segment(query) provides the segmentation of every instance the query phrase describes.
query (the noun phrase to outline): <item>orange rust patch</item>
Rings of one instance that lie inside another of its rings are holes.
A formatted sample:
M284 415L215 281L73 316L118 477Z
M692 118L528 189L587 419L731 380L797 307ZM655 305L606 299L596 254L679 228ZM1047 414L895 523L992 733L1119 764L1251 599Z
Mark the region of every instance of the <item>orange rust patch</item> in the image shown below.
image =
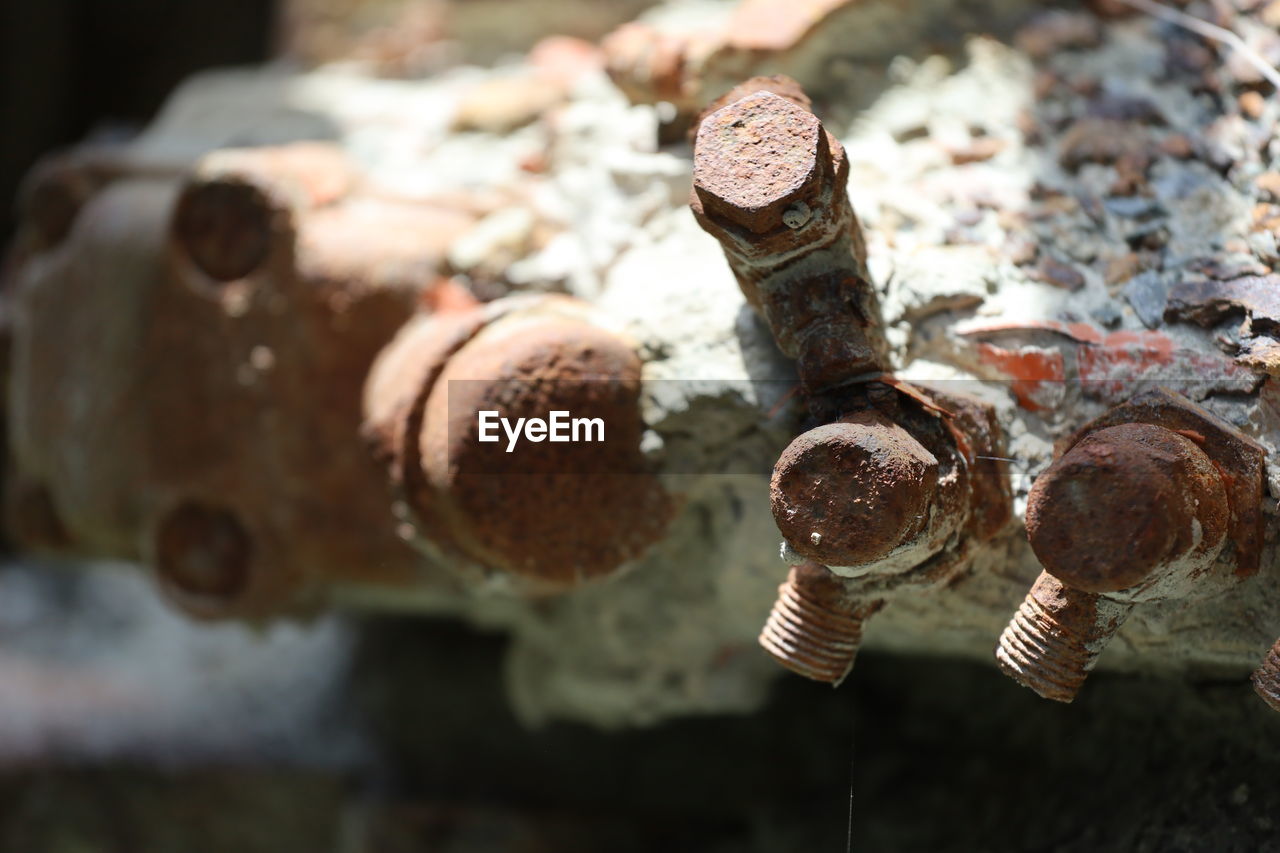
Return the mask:
M1044 411L1050 408L1037 398L1047 382L1061 382L1065 380L1065 360L1062 352L1033 348L1008 349L981 341L977 346L979 360L984 364L995 368L1013 378L1012 389L1021 407L1032 412Z
M1177 429L1173 431L1201 445L1205 443L1206 440L1203 434L1194 430L1186 429Z

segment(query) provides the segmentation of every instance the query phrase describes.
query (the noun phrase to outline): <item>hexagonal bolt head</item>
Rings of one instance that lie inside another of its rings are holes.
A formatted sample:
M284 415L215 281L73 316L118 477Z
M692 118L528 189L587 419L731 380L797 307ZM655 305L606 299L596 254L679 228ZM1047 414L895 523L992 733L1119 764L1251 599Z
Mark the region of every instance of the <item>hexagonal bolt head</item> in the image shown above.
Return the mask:
M1000 639L996 651L997 663L1006 674L1043 697L1068 703L1074 698L1104 648L1136 603L1192 594L1195 577L1211 567L1222 549L1231 512L1217 467L1191 439L1162 427L1144 423L1125 423L1088 433L1035 481L1028 499L1027 530L1032 547L1045 569Z
M804 226L816 210L825 206L821 196L831 191L837 173L828 136L816 116L793 101L761 90L716 111L702 121L697 134L694 173L694 212L716 222L759 236Z
M791 568L786 581L780 586L777 600L759 637L759 644L785 668L804 677L838 686L852 669L861 640L864 621L884 605L880 600L865 601L850 595L846 582L835 576L824 567L813 563L804 563Z
M931 504L937 491L939 460L904 429L879 412L871 410L810 430L796 438L784 451L775 468L771 483L771 501L775 521L787 542L800 555L825 565L860 566L875 563L920 536L929 525Z
M754 76L735 86L726 93L705 106L696 117L690 131L689 143L696 143L697 133L706 118L723 108L751 95L761 92L768 92L791 101L806 111L811 111L813 104L797 80L785 75Z

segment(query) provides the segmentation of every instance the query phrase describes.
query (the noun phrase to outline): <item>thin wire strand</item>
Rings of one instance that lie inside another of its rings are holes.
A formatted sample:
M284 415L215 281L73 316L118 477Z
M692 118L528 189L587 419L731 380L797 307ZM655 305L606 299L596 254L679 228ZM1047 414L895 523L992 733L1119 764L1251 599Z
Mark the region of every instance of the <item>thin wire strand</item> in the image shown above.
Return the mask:
M1280 72L1245 42L1237 33L1199 18L1150 0L1119 0L1123 3L1170 23L1177 25L1211 40L1226 44L1238 52L1280 91Z
M846 853L851 853L854 810L854 789L856 774L856 755L855 746L856 724L856 714L851 714L850 749L850 766L849 799L847 827Z

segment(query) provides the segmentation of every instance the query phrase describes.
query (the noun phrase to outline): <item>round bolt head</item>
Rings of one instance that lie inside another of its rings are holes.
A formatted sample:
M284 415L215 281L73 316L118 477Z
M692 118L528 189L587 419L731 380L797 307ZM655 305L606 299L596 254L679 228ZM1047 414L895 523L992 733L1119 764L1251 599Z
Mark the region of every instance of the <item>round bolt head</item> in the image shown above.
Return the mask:
M629 344L613 333L574 318L512 316L487 328L450 359L428 397L420 438L423 474L434 492L433 514L450 520L447 545L463 551L480 564L518 578L535 590L556 591L608 574L639 555L661 537L673 513L673 502L640 452L644 428L640 405L641 361ZM518 430L522 419L549 419L552 412L583 422L598 420L599 430L570 434L569 438L527 434L513 445L493 421L501 441L482 440L479 412L493 412Z
M881 560L900 546L910 543L926 528L938 482L938 459L901 427L876 412L864 412L844 420L812 429L796 438L782 453L771 480L771 499L774 518L785 539L797 553L827 566L861 566Z
M695 204L701 204L702 212L759 235L779 228L798 228L809 218L799 213L809 209L804 200L819 193L832 174L832 158L825 131L816 116L793 101L762 90L717 110L702 121L697 134L694 179Z
M1229 517L1225 489L1214 465L1192 440L1165 428L1143 423L1125 423L1088 434L1036 480L1029 494L1026 523L1030 545L1046 571L1067 586L1091 593L1106 593L1135 588L1165 567L1193 552L1205 553L1222 543Z
M184 189L177 202L173 222L173 233L196 266L217 282L228 282L248 276L265 261L271 249L274 207L265 190L244 177L230 174L195 180Z
M239 597L248 586L252 549L251 539L236 515L228 510L188 501L171 510L161 521L156 534L155 547L156 570L163 587L181 598L211 603L228 603Z

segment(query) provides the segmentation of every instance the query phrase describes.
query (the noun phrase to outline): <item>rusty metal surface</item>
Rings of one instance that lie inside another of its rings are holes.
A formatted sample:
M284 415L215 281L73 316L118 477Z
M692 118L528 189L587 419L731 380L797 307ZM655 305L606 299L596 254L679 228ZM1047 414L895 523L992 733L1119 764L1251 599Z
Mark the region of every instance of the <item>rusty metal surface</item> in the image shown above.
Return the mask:
M1187 556L1215 556L1226 532L1229 512L1224 486L1217 469L1191 438L1150 423L1125 423L1089 432L1036 481L1028 497L1026 524L1032 548L1045 570L1073 589L1102 594L1138 587L1154 574Z
M641 455L640 362L632 347L612 333L581 321L549 317L527 323L516 321L509 332L486 330L449 360L427 401L421 437L425 478L440 502L435 509L450 520L453 543L487 568L527 578L539 587L562 588L611 573L640 554L662 536L675 507ZM607 427L603 442L587 444L524 441L509 454L478 442L476 412L495 411L503 418L543 417L558 409L577 417L600 418Z
M1000 639L996 651L996 662L1002 672L1046 699L1067 703L1073 700L1096 663L1100 653L1132 610L1132 605L1102 596L1070 589L1047 572L1041 574Z
M585 305L562 297L522 297L502 300L466 311L433 316L414 322L383 352L366 385L366 435L374 441L375 453L383 459L415 533L412 540L434 557L446 556L476 569L482 575L498 574L522 591L536 593L561 590L611 573L636 558L662 536L678 505L661 485L641 453L640 362L630 343L591 322ZM521 443L507 454L500 445L479 442L477 412L494 411L502 418L546 417L553 410L572 412L574 417L599 418L608 425L604 442L588 444Z
M1280 275L1246 276L1222 281L1216 280L1178 283L1171 288L1165 310L1166 319L1181 319L1208 326L1222 321L1232 314L1244 314L1256 328L1256 332L1277 331L1280 326Z
M439 255L419 237L437 218L354 196L349 167L336 147L307 144L246 152L222 151L187 171L116 163L97 193L83 202L65 239L20 268L13 290L15 375L10 414L17 478L33 499L10 507L37 520L24 528L40 539L62 531L62 549L148 560L158 567L162 587L180 607L200 617L260 618L311 606L334 578L398 584L421 575L413 553L396 537L382 479L358 442L361 386L373 357L412 312ZM383 240L338 243L314 237L345 217L353 232L380 230ZM45 393L51 387L79 389L76 396ZM62 346L69 333L79 344Z
M1280 375L1280 275L1244 275L1229 279L1177 283L1170 289L1163 316L1167 321L1183 320L1210 328L1235 316L1244 315L1238 332L1239 344L1235 354L1237 363L1273 376Z
M928 391L892 379L877 293L867 277L865 241L847 196L848 162L842 148L808 109L809 101L794 80L759 77L740 86L701 118L697 128L691 207L700 225L718 240L748 302L765 318L781 351L794 359L817 426L795 439L776 463L770 489L774 518L791 553L813 563L785 584L759 642L787 667L807 677L838 684L852 664L862 622L832 633L821 627L831 610L814 604L803 588L840 589L851 607L871 615L891 591L936 586L963 570L971 542L988 540L1007 520L1012 503L998 470L985 463L976 482L970 471L1001 443L991 408L957 394L935 402ZM851 580L814 580L821 567ZM958 417L945 407L948 402L964 414ZM989 504L974 513L978 500Z
M265 260L270 250L273 227L271 220L275 207L254 183L238 176L230 175L200 181L186 188L179 196L174 215L174 233L193 262L206 274L217 281L230 281L247 276Z
M785 75L754 76L736 85L725 94L715 99L701 109L691 128L690 142L696 141L697 132L703 120L721 109L758 92L767 92L789 100L804 110L808 111L812 110L812 102L797 81Z
M1013 497L1008 468L1004 434L993 407L966 394L952 392L937 384L919 383L917 387L944 412L942 419L955 450L960 454L967 469L969 489L969 517L966 529L973 542L988 542L1008 527L1013 515Z
M852 668L861 642L863 622L883 606L883 600L866 602L850 595L846 585L820 564L802 563L791 568L785 582L780 586L777 600L760 635L760 645L783 666L812 680L839 685Z
M199 616L262 618L308 610L325 590L358 605L445 610L513 630L528 705L552 715L599 707L599 680L628 681L612 695L677 697L657 711L642 701L599 713L629 719L751 700L696 679L651 679L664 666L731 682L776 584L764 489L694 487L691 510L666 527L665 493L598 486L534 452L509 474L560 500L530 500L488 483L474 440L427 413L434 396L463 374L535 377L525 396L481 388L470 404L541 413L568 362L608 361L609 335L587 356L565 317L531 324L523 344L491 337L526 310L495 296L523 288L572 291L624 321L644 370L668 380L706 371L791 377L741 308L715 246L671 208L688 187L688 153L670 132L706 98L751 73L794 68L781 60L812 31L847 53L850 14L875 2L769 3L731 27L735 48L639 26L603 54L628 97L665 103L628 111L608 85L568 86L600 58L593 44L564 45L456 88L425 80L394 91L303 74L295 88L334 96L317 111L364 163L356 176L334 145L222 151L194 165L75 155L34 176L24 202L24 228L3 272L18 277L16 371L16 470L6 486L10 527L26 546L152 558L168 595ZM1052 567L1070 587L1026 602L1015 623L1026 659L1038 644L1062 642L1091 667L1104 639L1093 622L1046 634L1063 595L1094 596L1094 612L1132 596L1188 550L1185 523L1202 525L1200 545L1222 544L1203 591L1229 584L1221 600L1163 599L1141 609L1104 665L1220 676L1252 665L1268 642L1276 605L1262 450L1241 429L1271 445L1275 426L1274 236L1279 185L1264 134L1275 118L1252 90L1183 116L1167 90L1197 83L1172 66L1139 96L1117 95L1130 68L1115 58L1115 37L1133 38L1176 65L1188 46L1072 12L1036 20L1013 47L978 38L961 69L895 67L894 81L862 87L861 71L833 63L810 94L852 152L880 287L872 287L860 227L844 190L850 160L791 78L753 77L703 111L692 203L780 348L795 359L812 458L783 459L776 474L807 478L781 512L807 522L785 532L787 559L812 559L813 541L845 547L823 569L853 607L894 602L867 636L896 651L984 655L1038 569L1010 516L1057 439L1149 379L1169 383L1235 424L1169 400L1119 408L1090 429L1147 420L1170 435L1120 445L1132 478L1107 499L1119 510L1045 514L1033 534L1048 541L1052 522L1094 533L1136 515L1137 495L1159 497L1164 526L1135 527L1132 561L1059 532L1057 553L1078 549L1090 559ZM774 457L804 413L782 400L764 414L716 389L646 398L646 452L669 485L736 453L757 469ZM930 484L841 473L849 447L827 429L862 417L884 419L937 463L915 530L869 508L892 492ZM623 552L648 555L642 571L544 603L465 594L442 569L532 591L560 591L629 563ZM1104 492L1093 440L1078 432L1059 451L1083 460L1061 489ZM469 182L496 173L496 191L405 197L456 166ZM192 106L172 111L168 132L228 140L207 130ZM757 54L731 75L702 65L702 49ZM915 379L979 377L983 402ZM785 586L776 612L803 623L806 597ZM395 114L411 89L450 111ZM991 109L969 115L953 90L991 93ZM76 389L76 401L39 399L51 383ZM373 462L351 450L356 424L373 448ZM590 629L614 642L581 652ZM638 455L596 459L626 472ZM699 628L674 637L661 626L676 620ZM879 103L858 115L866 89ZM613 415L635 424L625 400Z
M825 565L862 566L879 561L898 548L911 543L924 532L938 486L939 460L902 428L877 411L862 412L803 433L786 448L775 467L770 488L774 517L782 534L798 554Z
M1233 562L1237 574L1244 578L1259 571L1263 546L1264 518L1262 503L1266 479L1265 448L1235 427L1182 396L1161 388L1141 392L1087 424L1066 440L1062 449L1067 449L1093 431L1128 422L1151 423L1190 437L1213 462L1222 479L1230 512L1225 553Z
M235 515L227 510L187 502L174 508L160 522L156 534L155 569L159 582L169 596L191 611L217 615L226 602L238 599L248 584L253 545L248 533Z
M1035 482L1028 497L1026 524L1030 543L1045 571L999 640L995 658L1004 672L1046 698L1070 703L1124 618L1136 603L1212 595L1258 570L1264 451L1258 444L1180 396L1158 388L1138 395L1091 422L1063 443L1058 460Z
M795 82L777 78L761 82L769 89L752 93L702 118L697 131L691 206L700 224L719 241L748 302L765 317L783 353L802 362L802 381L815 392L865 374L887 370L888 360L878 298L867 277L864 238L847 196L848 164L843 148L793 93ZM772 93L781 87L788 97Z

